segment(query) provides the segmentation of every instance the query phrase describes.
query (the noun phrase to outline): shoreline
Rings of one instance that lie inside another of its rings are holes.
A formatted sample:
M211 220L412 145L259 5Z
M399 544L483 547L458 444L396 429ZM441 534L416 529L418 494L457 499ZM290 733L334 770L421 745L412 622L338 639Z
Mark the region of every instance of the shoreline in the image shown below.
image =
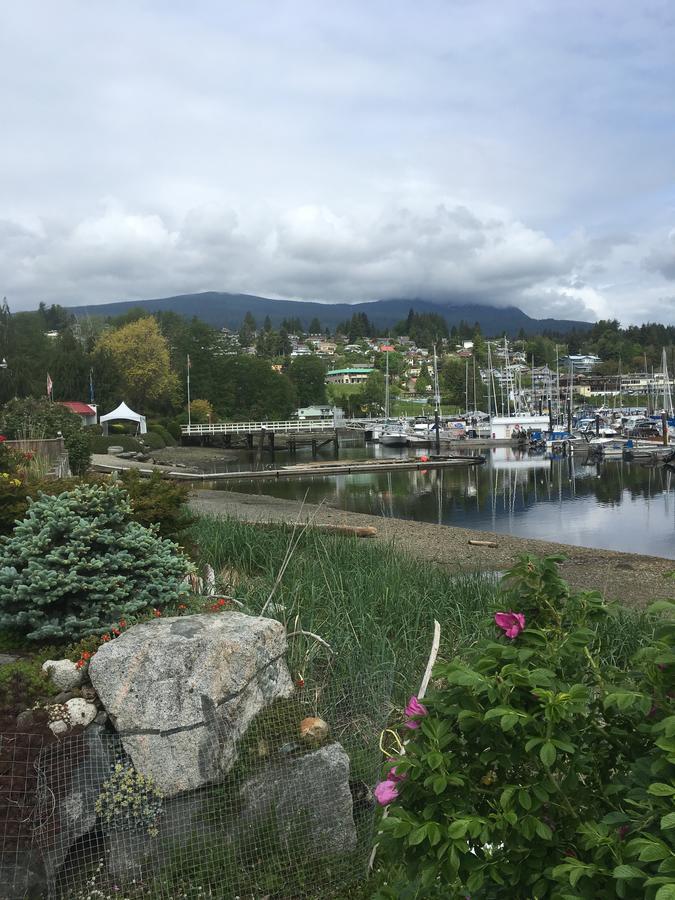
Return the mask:
M234 518L247 522L290 524L310 519L317 524L371 526L378 530L373 540L392 542L406 552L457 572L502 571L509 568L523 552L539 555L561 554L567 557L560 567L562 576L577 590L599 590L605 598L636 607L644 607L658 598L675 598L675 580L664 577L675 570L675 559L584 547L479 530L353 512L322 504L310 504L258 494L196 489L191 492L190 505L193 513ZM469 545L468 540L495 541L497 548Z

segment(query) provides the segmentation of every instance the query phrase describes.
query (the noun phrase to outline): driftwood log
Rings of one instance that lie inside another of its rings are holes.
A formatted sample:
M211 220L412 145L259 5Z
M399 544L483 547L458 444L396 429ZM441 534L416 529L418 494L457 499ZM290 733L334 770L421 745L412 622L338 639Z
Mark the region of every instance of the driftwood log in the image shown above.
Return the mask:
M468 542L469 545L483 547L495 548L498 546L497 542L488 540L474 540L470 539Z

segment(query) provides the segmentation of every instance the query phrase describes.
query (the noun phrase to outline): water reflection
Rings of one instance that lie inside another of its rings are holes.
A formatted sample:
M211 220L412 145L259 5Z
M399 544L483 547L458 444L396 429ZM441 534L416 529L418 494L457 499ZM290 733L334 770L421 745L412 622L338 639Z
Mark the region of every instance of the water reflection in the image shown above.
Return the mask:
M228 484L224 488L298 499L318 502L324 498L329 504L354 511L514 534L580 545L637 552L675 558L675 506L673 472L663 467L652 468L619 460L592 463L581 457L551 459L508 448L486 449L487 464L477 467L310 477L278 482L269 481ZM389 451L385 455L408 455Z

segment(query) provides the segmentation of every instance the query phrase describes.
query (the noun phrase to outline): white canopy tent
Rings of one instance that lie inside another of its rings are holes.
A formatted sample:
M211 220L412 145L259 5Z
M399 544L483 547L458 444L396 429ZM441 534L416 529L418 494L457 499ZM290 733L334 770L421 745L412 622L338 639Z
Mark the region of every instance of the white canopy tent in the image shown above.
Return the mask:
M146 418L130 409L123 401L116 409L107 414L100 417L100 423L103 427L103 434L108 435L108 422L120 420L132 421L136 422L138 426L137 431L143 434L147 434Z

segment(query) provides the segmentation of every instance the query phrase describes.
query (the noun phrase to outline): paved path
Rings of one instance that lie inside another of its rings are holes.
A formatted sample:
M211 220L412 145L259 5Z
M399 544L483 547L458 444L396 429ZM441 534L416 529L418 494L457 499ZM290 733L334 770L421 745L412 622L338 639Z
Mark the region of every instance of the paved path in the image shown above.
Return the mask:
M675 580L663 577L675 570L675 561L662 558L580 547L455 527L355 513L322 505L318 506L256 494L252 495L229 491L194 490L190 505L196 513L233 517L244 521L292 523L312 517L315 522L323 524L373 525L379 530L375 540L392 541L403 550L455 570L470 571L480 570L501 571L510 567L519 554L527 552L539 555L563 554L567 557L561 568L565 577L576 589L599 590L604 596L632 605L643 606L661 597L675 598ZM469 539L497 541L497 548L476 547L468 544Z

